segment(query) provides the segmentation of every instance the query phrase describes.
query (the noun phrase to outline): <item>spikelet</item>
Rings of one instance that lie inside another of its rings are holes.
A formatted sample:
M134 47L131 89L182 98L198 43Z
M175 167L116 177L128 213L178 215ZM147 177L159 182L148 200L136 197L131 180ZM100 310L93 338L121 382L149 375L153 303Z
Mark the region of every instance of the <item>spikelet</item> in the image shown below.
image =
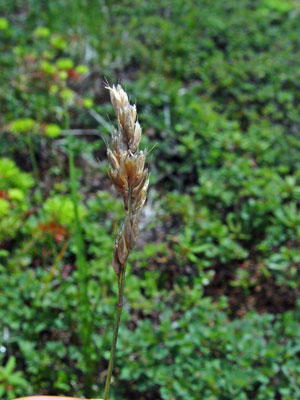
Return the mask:
M111 148L107 147L107 155L111 165L109 175L117 191L121 194L123 198L126 215L124 222L115 242L114 249L113 267L117 275L119 276L126 263L130 251L136 244L138 233L138 213L143 207L146 200L147 191L149 183L148 172L145 168L146 152L139 149L142 130L137 118L136 106L130 104L127 94L120 85L114 86L106 88L110 91L110 96L112 104L118 119L118 130L114 129L112 131Z

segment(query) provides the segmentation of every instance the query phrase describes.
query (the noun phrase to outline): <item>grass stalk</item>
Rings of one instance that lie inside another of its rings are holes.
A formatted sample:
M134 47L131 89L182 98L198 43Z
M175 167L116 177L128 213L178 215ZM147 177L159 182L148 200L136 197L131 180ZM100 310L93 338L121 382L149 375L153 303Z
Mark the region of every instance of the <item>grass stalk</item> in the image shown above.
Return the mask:
M77 177L74 159L74 154L72 146L72 136L68 134L69 177L70 176L71 195L74 211L75 245L76 243L76 262L78 270L78 289L79 333L82 343L82 347L84 366L84 388L86 396L89 397L93 395L92 384L95 365L92 358L93 351L92 334L92 320L87 288L88 282L88 266L85 254L85 245L84 245L82 229L79 213L79 204L77 188ZM68 112L66 112L66 117L65 129L68 130L70 125Z
M42 204L42 192L40 182L39 172L37 160L35 154L33 141L31 135L27 135L26 139L29 151L29 154L32 166L34 178L36 184L37 192L37 197L38 203Z
M122 195L123 199L125 215L124 223L119 232L114 247L113 267L118 279L118 299L113 337L108 368L104 392L104 400L108 400L115 357L116 348L123 305L126 264L130 253L136 243L138 235L138 214L144 205L149 181L148 176L148 171L144 168L146 156L146 152L139 150L142 130L137 120L136 106L130 104L126 93L119 84L117 87L107 87L110 91L111 101L118 118L118 130L112 129L112 148L107 147L107 153L111 166L109 173L111 179L118 192Z
M123 307L124 292L125 274L126 270L125 267L120 275L119 290L119 295L117 307L115 324L114 328L112 344L111 348L109 364L108 369L105 386L104 393L104 400L108 400L113 369L117 342L120 323Z

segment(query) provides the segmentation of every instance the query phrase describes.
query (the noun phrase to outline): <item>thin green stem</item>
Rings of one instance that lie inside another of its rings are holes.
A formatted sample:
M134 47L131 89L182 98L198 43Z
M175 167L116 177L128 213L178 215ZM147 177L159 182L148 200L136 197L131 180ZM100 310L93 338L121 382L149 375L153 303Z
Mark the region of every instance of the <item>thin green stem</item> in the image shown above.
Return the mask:
M104 392L104 400L108 400L111 382L112 373L113 369L117 342L120 323L121 316L123 308L124 288L126 268L124 265L121 271L119 282L119 291L117 307L116 318L114 329L112 345L111 350L109 363Z
M29 150L29 153L32 166L33 170L33 173L37 189L38 202L41 203L42 201L42 190L41 190L39 174L38 165L35 155L34 147L33 142L31 135L28 135L26 138Z
M26 138L29 150L29 153L33 170L33 173L36 186L37 190L37 201L39 205L41 205L43 201L43 196L41 184L40 180L39 171L37 160L35 155L34 146L33 140L31 135L28 135ZM51 244L54 257L55 258L57 254L55 245L54 238L55 237L51 236ZM40 212L42 217L43 216L44 218L44 214L43 207L40 207Z
M108 400L109 393L111 382L112 373L113 369L117 342L121 316L123 308L124 290L125 279L126 269L126 262L121 268L120 276L118 278L118 298L116 318L114 329L113 338L110 356L109 364L108 369L105 386L104 396L104 400ZM131 188L129 188L128 200L128 204L125 203L125 212L129 217L131 213Z
M71 195L74 211L75 239L76 247L76 261L78 268L78 284L79 288L78 292L79 312L79 331L81 338L84 363L84 375L86 396L90 397L93 394L92 389L94 366L91 356L93 352L92 337L92 321L87 290L88 277L87 270L88 272L85 254L85 248L83 238L82 228L79 214L76 171L74 159L74 154L72 146L72 138L70 134L68 137L68 145L69 167L71 190ZM69 116L67 111L66 114L66 129L69 129Z

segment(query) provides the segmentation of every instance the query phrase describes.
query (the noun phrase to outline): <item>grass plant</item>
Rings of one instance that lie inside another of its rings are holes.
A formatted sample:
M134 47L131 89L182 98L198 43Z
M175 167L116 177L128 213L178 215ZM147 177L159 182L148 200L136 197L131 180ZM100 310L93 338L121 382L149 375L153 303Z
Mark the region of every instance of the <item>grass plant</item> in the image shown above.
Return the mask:
M114 246L113 267L118 279L118 298L115 323L110 357L104 393L104 400L108 400L117 342L121 316L123 308L124 287L125 281L126 265L130 252L136 244L138 233L138 219L139 211L143 208L145 201L149 182L148 171L145 167L146 152L139 149L142 130L137 118L136 106L130 104L126 93L119 84L117 87L106 87L110 90L111 101L118 119L118 130L113 128L111 148L108 145L107 153L111 166L109 173L111 179L116 189L121 195L123 199L125 216L124 222L119 232Z
M82 343L82 347L84 367L84 386L85 392L88 397L92 396L92 388L94 368L94 363L92 359L93 350L92 335L93 328L91 311L88 296L88 263L87 263L81 223L79 213L79 205L77 179L74 158L74 154L72 146L72 136L68 134L68 147L69 171L71 191L71 195L74 211L74 223L76 252L76 262L78 269L78 327L79 333ZM65 114L66 124L66 129L69 130L69 115L67 111Z

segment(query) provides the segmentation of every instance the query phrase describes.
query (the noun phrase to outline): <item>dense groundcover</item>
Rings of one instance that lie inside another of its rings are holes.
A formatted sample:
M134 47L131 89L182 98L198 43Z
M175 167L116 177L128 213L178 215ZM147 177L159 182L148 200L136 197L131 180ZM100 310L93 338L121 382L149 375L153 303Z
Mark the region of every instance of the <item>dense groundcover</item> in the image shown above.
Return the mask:
M300 67L300 6L297 0L238 0L66 1L15 0L0 3L0 314L0 397L4 400L27 394L55 394L102 396L108 362L114 307L116 299L116 278L111 267L112 247L122 213L122 206L108 179L105 145L114 116L103 84L121 82L137 105L144 132L143 146L151 150L147 159L152 179L148 202L141 218L142 226L138 245L130 260L125 292L126 301L120 336L111 398L117 400L176 400L293 400L300 399L300 303L299 299L300 267ZM67 141L75 154L82 226L88 266L83 274L78 270L74 232L74 214L70 193ZM82 301L82 290L87 292L88 301Z

